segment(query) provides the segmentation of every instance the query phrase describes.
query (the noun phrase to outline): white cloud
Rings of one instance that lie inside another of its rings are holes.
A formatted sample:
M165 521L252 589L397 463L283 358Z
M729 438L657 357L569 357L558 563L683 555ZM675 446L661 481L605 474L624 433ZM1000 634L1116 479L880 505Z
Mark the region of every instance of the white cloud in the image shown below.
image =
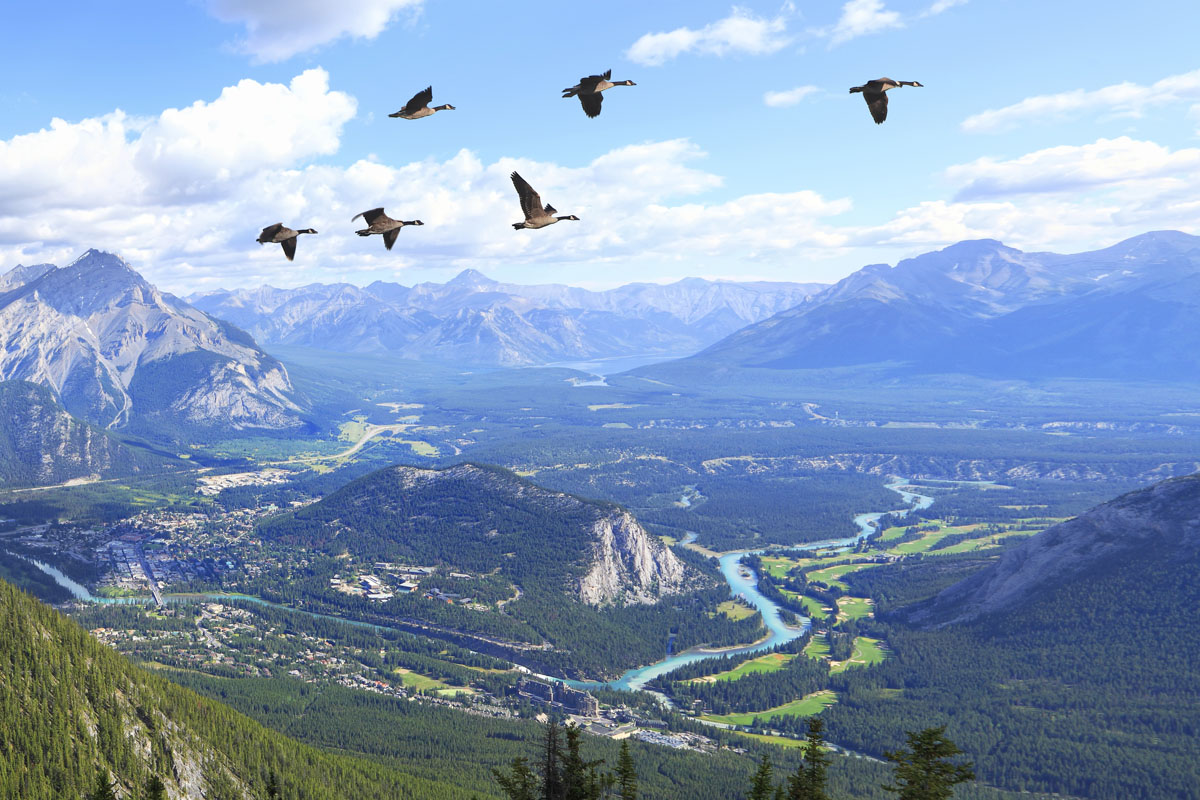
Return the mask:
M744 8L735 6L728 17L709 24L700 29L681 27L669 32L644 34L625 53L630 60L646 66L658 66L685 53L693 53L721 56L734 53L764 55L777 52L792 41L786 34L789 5L777 16L772 19L757 17Z
M401 11L418 12L423 0L341 0L335 3L324 0L206 0L208 11L220 21L244 25L246 38L237 42L239 49L250 54L259 62L278 62L344 37L372 39L381 33Z
M1200 149L1190 148L1173 151L1157 143L1121 137L1115 139L1101 139L1091 144L1080 146L1059 146L1036 151L1011 160L979 159L968 164L953 166L946 170L947 179L960 186L955 199L969 199L1026 194L1074 193L1120 184L1127 188L1133 182L1178 178L1200 173Z
M966 4L969 0L935 0L927 10L921 16L932 16L940 14L952 8Z
M958 187L954 200L930 200L899 211L885 224L857 229L850 238L850 245L869 248L904 246L914 253L966 239L995 238L1020 248L1076 252L1155 229L1170 228L1200 233L1200 148L1172 150L1157 143L1121 138L1079 146L1048 148L1008 160L982 159L946 169L946 178Z
M1029 97L1015 104L998 109L990 109L969 117L960 124L963 131L974 133L993 133L1011 129L1025 123L1067 118L1083 112L1108 112L1121 115L1138 116L1150 107L1174 103L1200 100L1200 69L1192 72L1169 76L1148 86L1125 82L1090 91L1079 89L1067 92Z
M223 91L217 99L137 120L120 112L72 123L56 119L48 129L0 142L0 267L43 262L65 263L89 246L119 252L166 289L187 292L219 286L292 285L309 281L395 279L403 269L456 270L468 266L501 272L515 265L556 270L556 265L601 266L636 272L647 264L718 264L735 270L752 261L786 265L803 253L835 245L844 235L826 228L821 220L850 210L848 199L827 199L811 191L749 195L708 203L703 195L721 187L722 177L699 167L706 154L686 139L620 146L582 165L569 166L523 158L500 158L486 164L467 149L446 160L390 164L367 158L344 165L320 164L320 158L337 150L342 126L355 112L355 99L328 88L326 73L317 69L297 76L288 86L244 81ZM535 232L511 230L521 211L508 174L516 168L563 214L576 213L584 221ZM380 204L400 219L423 219L425 227L405 231L395 250L386 252L378 239L356 238L351 216ZM260 229L279 220L294 228L313 227L321 233L301 240L296 263L287 263L276 248L253 243ZM271 123L245 126L248 115Z
M849 0L843 7L841 16L835 26L820 32L829 37L831 47L841 44L854 38L904 26L899 13L886 9L882 0Z
M764 103L770 107L786 107L798 104L805 98L822 90L818 86L805 85L783 91L769 91L764 94Z

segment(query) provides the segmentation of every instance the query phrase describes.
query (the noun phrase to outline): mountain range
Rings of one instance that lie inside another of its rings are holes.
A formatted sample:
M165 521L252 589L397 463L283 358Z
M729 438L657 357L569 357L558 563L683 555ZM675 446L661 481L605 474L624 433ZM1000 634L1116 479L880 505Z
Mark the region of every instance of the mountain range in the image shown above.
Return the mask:
M49 264L19 266L0 277L0 380L24 380L49 387L67 412L103 427L118 428L134 423L280 429L302 427L301 411L284 365L258 348L243 331L209 316L169 294L158 291L117 255L90 249L64 268Z
M379 281L362 288L347 284L312 284L288 290L264 286L255 289L215 291L190 295L188 300L198 308L248 331L263 345L280 344L359 353L389 353L412 359L490 366L527 366L563 361L660 353L670 355L695 352L738 329L794 306L824 286L816 284L711 281L690 277L668 285L637 283L606 291L593 291L559 284L521 285L495 281L471 269L443 284L421 283L411 287Z
M889 266L882 264L867 266L790 309L739 330L692 358L699 367L827 368L886 362L900 363L909 371L1028 378L1061 377L1190 380L1200 379L1200 328L1194 323L1200 308L1200 238L1172 230L1143 234L1104 249L1072 255L1022 252L994 240L966 241Z

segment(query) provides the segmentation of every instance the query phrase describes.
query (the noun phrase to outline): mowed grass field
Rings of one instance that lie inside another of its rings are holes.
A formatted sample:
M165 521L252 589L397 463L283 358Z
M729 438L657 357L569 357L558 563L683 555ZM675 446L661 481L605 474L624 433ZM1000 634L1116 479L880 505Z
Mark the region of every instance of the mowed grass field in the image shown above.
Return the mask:
M742 663L733 669L723 672L686 681L688 683L711 683L719 681L729 681L736 680L749 674L777 672L796 657L795 654L785 653L771 653Z
M736 600L725 601L718 605L718 612L723 614L731 620L737 621L751 617L757 612L741 602Z
M843 620L847 619L854 620L870 617L873 613L873 601L868 598L843 596L838 599L838 619Z
M867 666L880 663L887 658L883 643L879 640L866 637L855 637L851 658L842 662L832 662L830 674L836 674L844 671L849 668Z
M872 567L877 565L869 563L854 563L835 566L812 571L807 573L807 580L820 583L830 587L837 587L844 591L849 589L848 585L838 580L845 575L863 569Z
M812 659L827 659L829 655L829 647L826 635L818 635L814 634L806 645L803 651L804 655Z
M837 701L837 694L831 690L823 690L774 708L761 711L720 715L703 715L701 719L732 725L750 726L757 719L765 721L779 717L791 716L808 717L819 713Z
M455 687L437 679L416 673L404 668L398 668L392 672L407 687L419 692L434 693L443 696L451 696L459 694L474 694L476 690L464 687Z
M820 620L824 620L828 614L825 607L821 602L814 598L785 589L780 589L783 594L794 601L800 602L806 610L806 615L813 619Z

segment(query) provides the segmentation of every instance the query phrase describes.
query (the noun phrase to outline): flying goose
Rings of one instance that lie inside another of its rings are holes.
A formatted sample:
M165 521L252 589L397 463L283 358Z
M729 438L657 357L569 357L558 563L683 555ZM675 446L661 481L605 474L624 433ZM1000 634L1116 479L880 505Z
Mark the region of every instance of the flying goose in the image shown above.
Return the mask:
M421 220L405 221L396 220L389 217L384 213L384 209L380 207L363 212L353 217L352 221L362 217L367 224L367 228L356 231L357 235L365 237L375 234L382 234L386 249L391 250L403 226L420 226L424 224Z
M432 86L415 94L402 109L389 115L389 117L413 120L429 116L440 110L455 110L454 106L447 104L431 108L428 104L432 101Z
M630 80L619 81L615 82L611 81L611 68L600 75L591 75L580 79L579 83L572 87L563 90L563 98L578 96L584 111L588 117L595 118L601 113L601 109L603 97L601 92L615 86L636 86L634 82Z
M862 93L876 124L882 124L887 118L888 99L885 93L889 90L903 86L923 87L921 83L914 81L896 81L889 78L882 78L869 81L864 85L850 88L849 93Z
M287 259L293 261L296 250L297 238L299 234L317 234L316 230L312 229L294 230L286 227L281 223L276 223L263 229L256 241L261 244L270 243L280 243Z
M558 211L548 204L542 209L540 196L515 170L510 176L517 191L525 218L524 222L512 223L515 230L543 228L562 220L580 221L576 215L554 216Z

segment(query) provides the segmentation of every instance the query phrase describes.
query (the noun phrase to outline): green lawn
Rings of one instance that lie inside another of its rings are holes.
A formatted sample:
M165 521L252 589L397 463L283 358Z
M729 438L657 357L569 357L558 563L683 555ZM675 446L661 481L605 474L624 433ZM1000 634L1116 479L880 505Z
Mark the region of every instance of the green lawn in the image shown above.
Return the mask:
M718 605L718 612L723 614L731 620L737 621L751 617L757 612L753 609L742 603L736 600L725 601Z
M850 587L839 580L842 576L862 569L871 567L876 565L868 563L853 563L820 569L807 573L807 580L821 583L827 586L840 588L844 591Z
M814 634L804 648L803 653L808 657L814 659L828 659L829 651L827 636Z
M828 615L826 608L821 602L814 598L796 593L785 589L781 589L783 594L793 600L800 602L806 610L806 615L813 619L820 620L824 620Z
M846 661L833 664L831 668L831 674L839 673L853 667L868 666L882 662L887 657L880 640L864 637L856 637L851 657Z
M738 736L758 741L764 743L776 745L789 748L802 748L806 742L802 739L797 739L788 737L759 734L736 730L731 732Z
M771 653L742 663L733 669L723 672L690 680L688 683L710 683L718 681L729 681L736 680L749 674L777 672L795 658L795 654L777 653Z
M873 602L867 598L843 596L838 599L838 619L847 619L856 620L871 616L873 613Z
M437 679L416 673L404 668L397 668L393 672L405 686L419 692L434 693L440 696L452 696L460 694L473 694L475 690L464 687L455 687Z
M822 690L778 707L756 712L739 713L723 715L703 715L702 719L726 724L747 726L753 724L755 719L764 721L785 716L793 716L808 717L819 713L837 701L837 694L831 690Z

